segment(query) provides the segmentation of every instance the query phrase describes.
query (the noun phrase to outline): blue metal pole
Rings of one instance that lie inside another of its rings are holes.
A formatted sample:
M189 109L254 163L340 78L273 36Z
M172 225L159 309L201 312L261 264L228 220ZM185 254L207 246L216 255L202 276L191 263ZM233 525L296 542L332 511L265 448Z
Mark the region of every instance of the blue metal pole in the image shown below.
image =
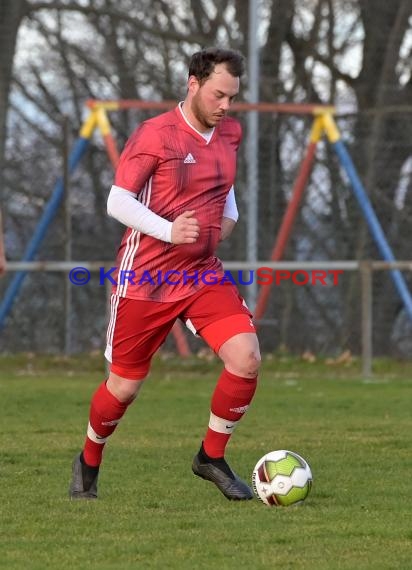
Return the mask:
M386 237L358 175L352 160L343 142L339 140L332 144L344 169L346 172L352 185L354 193L362 210L368 225L380 252L384 260L391 262L396 261L392 251L386 239ZM399 270L394 269L389 272L403 302L409 317L412 321L412 297L403 276Z
M22 261L30 261L34 258L47 231L57 212L64 195L64 188L63 177L59 177L55 185L54 189L32 237L25 251ZM9 313L15 298L19 291L27 272L18 272L15 275L5 293L5 295L0 305L0 330L3 328L5 320ZM75 143L69 158L68 165L68 170L70 174L74 171L88 147L90 140L89 138L79 137Z

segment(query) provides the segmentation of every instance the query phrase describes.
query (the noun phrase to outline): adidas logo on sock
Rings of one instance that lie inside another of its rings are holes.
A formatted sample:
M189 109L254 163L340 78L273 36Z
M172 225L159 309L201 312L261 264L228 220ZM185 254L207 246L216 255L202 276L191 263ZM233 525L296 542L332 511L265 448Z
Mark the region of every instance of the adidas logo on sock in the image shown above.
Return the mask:
M184 163L187 164L194 164L197 162L191 153L188 153L184 160Z

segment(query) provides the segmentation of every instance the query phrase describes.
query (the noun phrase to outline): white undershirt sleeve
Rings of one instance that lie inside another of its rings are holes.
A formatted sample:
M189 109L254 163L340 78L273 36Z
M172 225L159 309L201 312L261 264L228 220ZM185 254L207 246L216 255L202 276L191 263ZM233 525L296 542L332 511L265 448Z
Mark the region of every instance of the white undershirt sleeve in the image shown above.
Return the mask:
M223 216L231 219L236 222L238 221L239 215L235 197L234 186L232 185L227 196L225 205L223 213Z
M118 186L112 185L107 202L107 214L127 226L145 234L160 240L171 243L172 222L169 221L156 214L136 199L136 194Z

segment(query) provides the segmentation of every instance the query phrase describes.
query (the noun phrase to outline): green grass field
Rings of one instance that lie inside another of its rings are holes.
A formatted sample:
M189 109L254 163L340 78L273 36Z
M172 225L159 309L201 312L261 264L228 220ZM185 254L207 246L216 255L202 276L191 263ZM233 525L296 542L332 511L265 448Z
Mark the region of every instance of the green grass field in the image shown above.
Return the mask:
M412 569L412 464L411 441L412 363L377 362L373 381L362 381L359 362L346 366L328 366L322 362L308 363L284 356L265 361L254 403L235 434L228 450L228 459L239 475L249 479L254 465L265 452L283 448L295 450L309 460L314 476L314 487L303 507L268 508L256 500L244 503L228 502L212 484L192 476L190 465L207 425L210 396L220 367L218 363L195 360L157 360L138 402L130 409L107 446L99 483L100 500L93 502L69 502L67 495L72 458L82 445L86 426L90 394L104 377L101 357L62 359L50 357L0 357L0 568L9 569L190 569L272 569L315 570Z

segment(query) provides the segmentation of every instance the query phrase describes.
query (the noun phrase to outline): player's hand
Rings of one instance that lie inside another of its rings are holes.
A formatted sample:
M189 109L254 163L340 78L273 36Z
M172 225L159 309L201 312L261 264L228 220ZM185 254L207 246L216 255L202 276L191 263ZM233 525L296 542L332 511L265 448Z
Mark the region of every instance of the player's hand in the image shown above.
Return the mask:
M175 219L172 225L171 239L173 244L190 244L196 242L200 233L200 227L198 221L194 216L195 214L195 210L191 211L186 211Z

